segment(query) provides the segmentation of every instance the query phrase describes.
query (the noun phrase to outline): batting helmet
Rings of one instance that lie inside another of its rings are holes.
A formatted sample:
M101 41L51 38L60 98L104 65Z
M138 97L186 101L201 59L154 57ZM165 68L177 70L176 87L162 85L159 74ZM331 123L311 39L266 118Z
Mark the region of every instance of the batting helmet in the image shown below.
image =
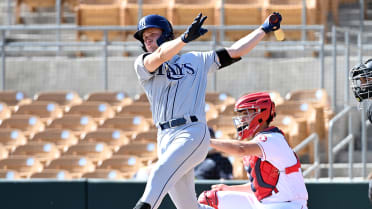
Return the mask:
M370 59L363 63L358 65L352 68L350 72L349 78L351 82L351 87L353 91L354 95L359 102L363 101L365 99L372 98L372 59Z
M154 15L148 15L141 18L139 22L137 27L137 31L134 35L134 37L142 43L144 51L147 51L144 45L144 41L142 36L145 29L150 28L158 28L162 30L162 35L158 38L157 42L158 46L167 41L173 40L174 38L173 29L171 24L165 17L158 15L152 14Z
M261 92L259 93L254 93L242 96L236 103L234 111L240 114L238 116L233 118L234 124L237 129L238 133L238 139L241 140L248 138L254 135L257 131L267 120L269 124L276 115L275 110L275 104L271 99L269 93L265 92Z

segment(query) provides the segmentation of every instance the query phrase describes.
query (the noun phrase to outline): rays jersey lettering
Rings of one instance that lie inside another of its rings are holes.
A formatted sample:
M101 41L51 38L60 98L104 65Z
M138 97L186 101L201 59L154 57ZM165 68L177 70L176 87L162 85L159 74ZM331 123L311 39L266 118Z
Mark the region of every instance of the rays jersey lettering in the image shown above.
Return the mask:
M183 64L177 63L172 64L166 63L164 63L161 68L159 68L156 74L157 75L166 75L169 80L179 80L183 78L188 75L195 75L195 71L192 66L191 63L181 63Z

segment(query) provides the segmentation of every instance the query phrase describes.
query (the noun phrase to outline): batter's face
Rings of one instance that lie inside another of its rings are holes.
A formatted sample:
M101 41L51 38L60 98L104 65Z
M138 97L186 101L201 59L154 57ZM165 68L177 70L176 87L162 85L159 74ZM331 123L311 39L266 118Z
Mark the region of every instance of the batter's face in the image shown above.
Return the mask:
M144 31L142 36L143 38L146 49L149 52L153 52L159 47L157 44L157 39L161 36L162 32L162 30L158 28L149 28Z

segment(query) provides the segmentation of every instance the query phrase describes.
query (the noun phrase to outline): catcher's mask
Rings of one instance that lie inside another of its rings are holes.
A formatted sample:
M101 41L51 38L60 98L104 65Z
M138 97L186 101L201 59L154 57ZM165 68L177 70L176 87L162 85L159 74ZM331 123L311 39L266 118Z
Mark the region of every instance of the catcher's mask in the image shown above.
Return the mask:
M238 133L238 139L241 140L249 138L253 136L257 133L258 129L266 122L270 123L275 116L276 115L275 110L275 105L272 101L269 94L270 93L263 92L259 93L255 93L246 95L239 98L235 105L235 112L237 112L239 116L233 117L233 121Z
M145 46L144 41L142 36L145 29L150 28L158 28L162 30L162 35L158 38L157 42L158 46L167 41L173 40L174 38L173 29L171 24L165 17L158 15L153 15L155 14L151 15L148 15L141 18L137 26L137 31L134 35L134 37L142 43L142 48L144 51L148 51L147 50Z
M352 68L350 72L349 79L351 83L351 88L358 102L361 102L366 99L372 98L372 59L370 59L363 63L358 65Z

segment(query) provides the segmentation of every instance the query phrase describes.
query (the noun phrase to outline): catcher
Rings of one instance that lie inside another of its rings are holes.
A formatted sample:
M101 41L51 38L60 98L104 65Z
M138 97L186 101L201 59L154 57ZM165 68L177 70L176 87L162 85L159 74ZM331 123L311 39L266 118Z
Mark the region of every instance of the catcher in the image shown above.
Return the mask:
M244 165L247 171L250 182L246 184L229 186L224 184L213 185L212 190L203 192L199 197L199 203L211 206L217 209L280 209L306 209L308 196L301 170L301 165L298 158L286 141L282 132L276 127L269 126L275 115L275 105L268 93L263 92L245 95L239 99L235 105L235 110L238 114L233 120L238 132L238 140L221 140L211 139L211 146L216 149L230 154L242 156Z

